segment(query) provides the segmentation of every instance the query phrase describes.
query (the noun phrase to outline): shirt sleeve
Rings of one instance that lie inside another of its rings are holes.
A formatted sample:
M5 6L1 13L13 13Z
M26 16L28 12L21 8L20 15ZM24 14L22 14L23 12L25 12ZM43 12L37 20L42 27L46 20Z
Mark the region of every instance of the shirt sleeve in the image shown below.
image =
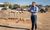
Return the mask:
M39 10L38 6L37 8L36 6L36 12L40 11Z
M38 7L36 7L36 11L33 11L34 9L32 11L31 7L30 9L32 13L37 13L39 11Z
M30 9L31 14L32 13L34 13L35 12L32 6Z

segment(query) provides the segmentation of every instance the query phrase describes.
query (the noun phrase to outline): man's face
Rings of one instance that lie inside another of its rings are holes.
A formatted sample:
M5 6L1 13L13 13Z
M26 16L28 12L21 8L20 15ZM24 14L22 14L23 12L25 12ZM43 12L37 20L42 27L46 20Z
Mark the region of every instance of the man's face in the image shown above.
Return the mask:
M36 6L36 3L32 3L32 6Z

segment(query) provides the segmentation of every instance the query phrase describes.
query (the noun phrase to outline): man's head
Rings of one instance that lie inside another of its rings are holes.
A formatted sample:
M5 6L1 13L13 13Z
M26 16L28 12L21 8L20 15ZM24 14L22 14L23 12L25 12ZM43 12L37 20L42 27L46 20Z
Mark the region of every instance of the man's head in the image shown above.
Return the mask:
M32 6L36 6L36 2L32 2Z

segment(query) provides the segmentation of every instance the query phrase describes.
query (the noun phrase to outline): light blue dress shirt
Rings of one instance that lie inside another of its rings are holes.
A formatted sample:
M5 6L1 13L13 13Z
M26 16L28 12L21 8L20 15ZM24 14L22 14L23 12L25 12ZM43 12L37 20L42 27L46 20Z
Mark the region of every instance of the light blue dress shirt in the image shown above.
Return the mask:
M32 14L33 15L37 15L38 11L38 7L36 6L32 6L30 9L30 10Z

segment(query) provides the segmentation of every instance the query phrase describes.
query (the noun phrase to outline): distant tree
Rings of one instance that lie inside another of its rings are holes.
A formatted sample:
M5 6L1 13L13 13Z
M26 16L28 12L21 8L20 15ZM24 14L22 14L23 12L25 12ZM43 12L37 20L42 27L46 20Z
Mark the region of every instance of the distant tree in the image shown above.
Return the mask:
M0 4L0 7L4 7L4 5Z
M11 5L10 3L9 8L12 9L13 7L12 3Z
M46 5L46 7L50 7L50 5Z
M15 9L21 6L17 4L14 4L13 7L13 9Z
M9 4L10 6L9 2L4 2L4 6L5 8L9 8Z
M32 5L29 5L30 8Z
M26 5L24 5L20 7L24 8L28 8L30 6Z
M16 4L14 4L14 7L20 7L20 5Z

